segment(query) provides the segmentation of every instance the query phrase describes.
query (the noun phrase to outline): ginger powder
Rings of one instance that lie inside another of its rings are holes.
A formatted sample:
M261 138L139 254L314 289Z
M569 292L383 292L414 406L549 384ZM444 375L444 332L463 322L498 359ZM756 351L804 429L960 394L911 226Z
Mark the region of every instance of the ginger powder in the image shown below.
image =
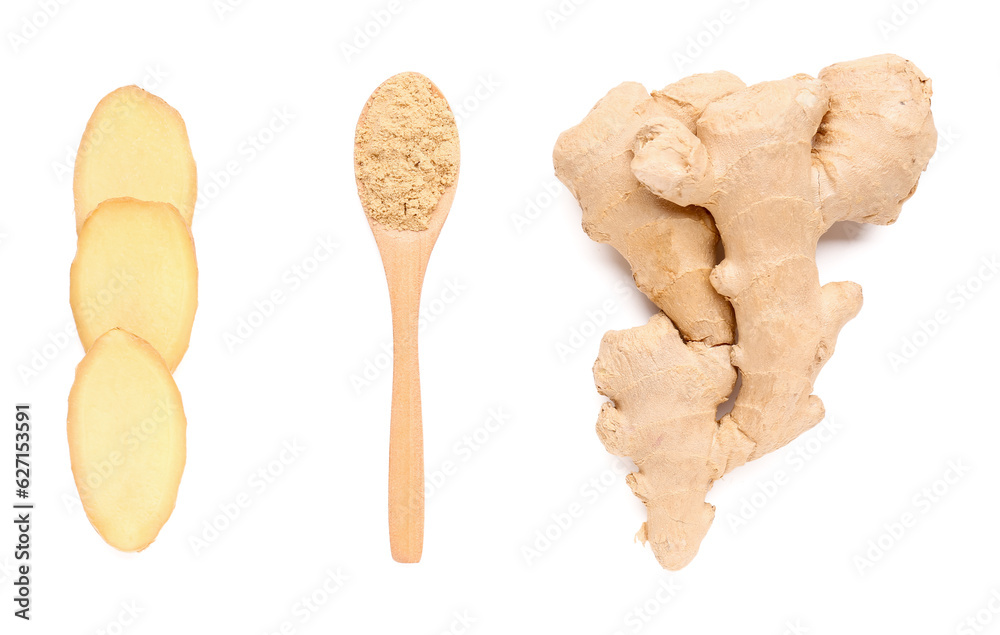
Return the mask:
M359 196L366 212L372 219L392 229L418 231L427 229L430 217L445 191L457 181L459 161L459 143L456 122L446 100L430 80L419 73L402 73L390 78L375 91L357 128L355 142L355 165Z

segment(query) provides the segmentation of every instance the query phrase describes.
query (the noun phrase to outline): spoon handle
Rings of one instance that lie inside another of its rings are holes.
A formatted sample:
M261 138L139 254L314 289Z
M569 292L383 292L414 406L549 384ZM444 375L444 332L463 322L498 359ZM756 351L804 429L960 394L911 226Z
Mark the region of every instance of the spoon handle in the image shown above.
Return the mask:
M401 267L389 283L393 316L393 375L389 459L389 525L391 553L395 561L405 563L419 562L422 553L424 514L424 476L422 426L418 355L418 339L419 305L424 267L417 263L415 267Z

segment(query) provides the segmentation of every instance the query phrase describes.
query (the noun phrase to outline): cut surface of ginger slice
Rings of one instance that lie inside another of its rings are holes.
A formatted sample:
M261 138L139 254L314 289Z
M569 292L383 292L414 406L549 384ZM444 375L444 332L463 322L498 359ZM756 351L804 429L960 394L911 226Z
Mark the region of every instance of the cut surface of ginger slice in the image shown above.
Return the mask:
M197 303L197 267L193 241L187 225L172 205L121 198L102 202L88 218L79 234L77 252L70 271L70 300L79 335L85 350L89 350L95 340L110 329L121 327L144 339L160 353L172 373L187 350Z
M117 549L129 552L140 551L151 544L173 511L186 457L186 422L180 395L169 370L156 350L141 338L121 329L112 329L98 339L78 366L69 399L67 426L72 472L88 519L105 541Z
M170 203L179 211L186 223L190 225L197 196L197 173L184 121L177 111L160 98L135 86L126 86L113 91L100 101L87 124L77 155L74 174L74 199L78 232L88 215L103 201L111 198L126 197Z

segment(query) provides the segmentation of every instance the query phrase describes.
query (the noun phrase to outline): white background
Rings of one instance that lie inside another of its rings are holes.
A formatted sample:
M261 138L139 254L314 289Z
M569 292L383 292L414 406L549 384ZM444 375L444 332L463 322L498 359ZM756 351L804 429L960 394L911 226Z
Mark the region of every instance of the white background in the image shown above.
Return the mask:
M388 2L335 3L247 0L220 14L221 2L63 1L48 19L39 0L7 0L2 4L0 173L2 410L11 421L14 402L30 401L34 414L33 622L11 618L13 525L0 521L2 631L46 633L315 633L338 632L474 633L947 633L1000 632L1000 582L996 390L998 281L979 278L982 258L997 258L997 13L993 2L852 1L572 2L539 2L484 3L401 0L390 22L353 55L343 49ZM835 435L815 433L722 479L709 495L718 515L697 559L681 573L667 573L633 537L645 514L592 429L601 403L590 374L602 331L645 323L654 308L632 287L624 260L582 233L578 205L553 178L550 153L558 132L577 123L605 92L623 80L638 80L653 90L691 73L727 68L752 84L884 51L910 57L933 81L940 149L897 225L836 229L818 250L822 280L857 280L865 289L865 307L841 334L838 350L816 383ZM65 435L66 397L83 350L71 331L67 276L75 247L70 168L86 121L102 95L129 82L144 84L179 110L186 120L204 195L193 224L200 269L200 304L189 351L176 373L188 420L188 461L175 512L152 547L137 556L115 552L90 528L74 490ZM404 69L424 72L438 84L461 114L462 168L458 194L426 275L421 360L428 474L455 465L428 499L424 562L406 567L390 560L385 513L390 374L382 348L390 339L389 303L380 261L356 196L351 157L355 119L370 92L385 78ZM10 455L0 458L0 505L14 503ZM927 496L951 461L972 468L955 483ZM260 323L254 305L276 289L287 299ZM906 338L924 344L900 367L889 363ZM259 324L242 344L226 345L242 318ZM881 535L907 512L916 522L895 539ZM252 502L233 521L221 515L244 491ZM229 525L199 551L193 545L210 524ZM209 186L230 161L240 172L223 187ZM948 320L929 337L918 335L937 310ZM320 241L336 242L332 257L313 267ZM858 561L881 539L877 563L860 571ZM347 580L325 599L323 584L337 570ZM265 488L250 477L262 469L280 472ZM769 495L757 495L780 470L787 479ZM574 504L583 512L562 530L556 523ZM472 452L455 447L473 435L489 437ZM314 594L326 604L304 613L300 599ZM2 451L12 453L12 424L4 424ZM681 62L692 37L706 44ZM304 449L279 463L286 442ZM959 307L960 287L977 290ZM270 142L250 153L251 136ZM981 631L958 629L970 617ZM538 541L541 557L525 558ZM592 313L610 300L609 315Z

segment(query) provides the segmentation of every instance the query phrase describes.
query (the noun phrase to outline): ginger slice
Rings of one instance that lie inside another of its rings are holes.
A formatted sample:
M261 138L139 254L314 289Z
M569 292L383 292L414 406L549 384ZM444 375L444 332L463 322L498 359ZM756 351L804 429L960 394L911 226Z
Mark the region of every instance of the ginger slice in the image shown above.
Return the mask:
M732 74L720 72L689 77L650 95L642 85L632 82L623 83L604 96L580 124L560 134L553 156L556 175L571 190L583 209L583 228L593 240L611 244L630 264L637 287L675 322L685 338L713 345L732 342L734 321L731 307L710 285L709 275L716 262L715 249L718 238L711 216L702 208L679 206L656 196L641 185L630 170L635 136L650 117L667 116L684 122L692 128L707 103L743 87L743 83Z
M190 226L197 196L197 173L184 122L179 113L160 98L135 86L126 86L113 91L99 102L87 124L77 155L73 181L77 230L81 229L86 218L102 201L112 198L126 197L170 203L178 210L186 223Z
M120 329L112 329L97 339L77 368L76 376L69 398L67 428L73 475L88 519L108 544L122 551L140 551L152 543L173 511L186 458L186 422L180 395L168 368L155 349L139 337Z
M171 372L177 367L188 346L197 304L197 267L193 241L188 227L177 211L169 204L119 198L105 201L93 211L79 232L77 253L70 271L70 300L80 339L86 351L105 331L120 327L146 340L162 355Z
M712 284L733 306L740 335L731 358L744 376L734 409L722 424L732 423L757 445L751 460L781 447L824 418L823 402L811 392L816 376L833 352L839 331L861 309L861 287L849 281L820 285L815 256L818 239L834 221L843 220L889 224L898 216L902 202L911 195L937 144L930 108L930 83L915 66L899 57L886 55L830 66L816 80L806 75L754 85L712 102L698 121L695 135L680 121L661 118L649 122L635 143L638 177L653 191L678 204L704 205L714 216L727 255L711 274Z

